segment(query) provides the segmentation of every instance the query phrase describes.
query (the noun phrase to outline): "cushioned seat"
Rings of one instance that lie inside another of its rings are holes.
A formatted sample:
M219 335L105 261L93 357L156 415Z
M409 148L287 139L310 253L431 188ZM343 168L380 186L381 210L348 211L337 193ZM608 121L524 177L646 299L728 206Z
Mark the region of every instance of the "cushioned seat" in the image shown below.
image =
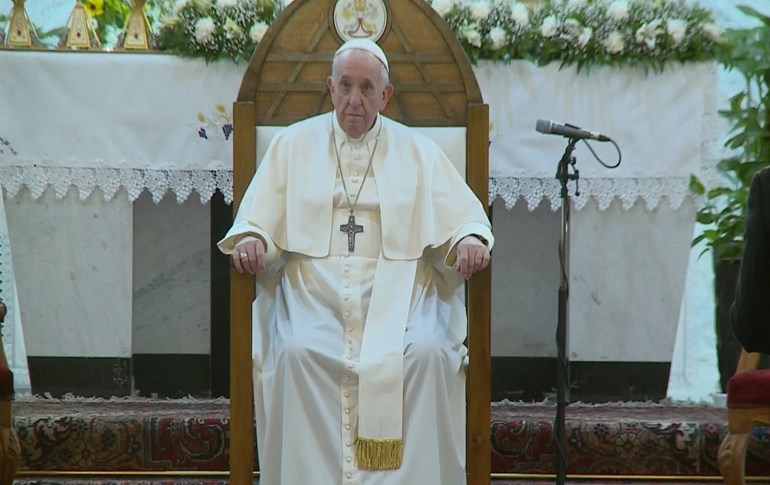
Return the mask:
M736 373L727 383L728 431L720 446L718 454L719 467L726 485L743 485L745 481L745 458L752 427L756 424L770 424L770 369L756 370L760 354L754 353L749 353L743 350L740 357Z
M728 381L727 388L727 402L728 408L739 408L763 406L770 406L770 369L763 369L736 374Z

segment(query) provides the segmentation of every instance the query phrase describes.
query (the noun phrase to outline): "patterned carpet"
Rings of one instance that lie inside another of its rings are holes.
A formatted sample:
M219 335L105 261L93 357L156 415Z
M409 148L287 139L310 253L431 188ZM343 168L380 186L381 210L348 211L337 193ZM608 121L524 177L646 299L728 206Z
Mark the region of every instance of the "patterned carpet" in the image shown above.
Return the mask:
M210 485L225 483L222 473L228 469L228 409L226 400L192 401L136 401L122 400L87 402L47 400L14 403L14 421L22 447L22 465L17 484L75 484L195 484ZM716 460L718 446L726 431L726 410L710 407L639 404L571 405L567 408L567 467L569 475L703 477L705 482L719 476ZM493 473L510 477L552 474L557 450L553 432L555 406L546 404L501 403L493 406L491 428ZM749 447L746 472L750 476L770 477L770 430L758 428ZM127 478L75 479L65 480L61 472L125 472ZM506 481L494 481L495 485L554 483L550 481L520 481L510 478ZM190 472L187 479L162 478L163 471ZM200 472L213 472L207 478ZM54 476L45 477L45 472L53 472ZM651 483L636 480L635 484ZM597 482L575 481L584 484Z

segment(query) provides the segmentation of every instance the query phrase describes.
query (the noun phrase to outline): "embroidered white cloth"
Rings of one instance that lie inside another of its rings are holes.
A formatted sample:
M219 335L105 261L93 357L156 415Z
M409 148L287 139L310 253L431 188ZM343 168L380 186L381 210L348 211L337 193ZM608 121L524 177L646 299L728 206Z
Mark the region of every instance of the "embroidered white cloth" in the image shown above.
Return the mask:
M61 198L73 184L85 200L98 186L108 200L123 186L132 201L145 189L158 201L171 190L181 202L195 191L205 203L217 188L231 199L232 107L246 65L226 61L210 63L159 54L0 51L3 79L0 95L0 111L14 116L0 116L0 177L12 197L25 185L36 198L50 184ZM536 133L535 122L541 118L576 124L612 136L623 150L623 163L613 171L599 166L582 143L576 151L583 195L575 200L578 210L592 197L605 208L613 198L620 198L626 208L641 198L652 209L664 196L677 208L687 196L690 174L704 175L709 179L718 155L716 68L713 63L668 65L662 73L598 67L587 73L553 65L538 67L523 60L508 64L483 62L474 67L486 103L490 106L491 131L490 162L490 198L503 197L508 207L523 199L531 209L546 198L554 209L561 204L554 170L566 143L564 138ZM608 164L617 157L610 144L593 144Z

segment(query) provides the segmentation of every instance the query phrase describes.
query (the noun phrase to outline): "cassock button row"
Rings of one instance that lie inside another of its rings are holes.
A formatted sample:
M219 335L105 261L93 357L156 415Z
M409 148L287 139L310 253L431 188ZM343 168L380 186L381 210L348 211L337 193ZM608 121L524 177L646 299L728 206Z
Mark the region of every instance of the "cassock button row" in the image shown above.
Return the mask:
M348 424L345 425L345 430L349 431L350 429L350 425Z
M344 301L349 301L350 299L350 295L345 295L344 297Z
M352 183L357 184L359 182L358 178L354 177L351 180Z
M348 266L347 265L344 269L344 273L350 273L350 267Z
M344 397L348 398L350 397L350 393L346 391L344 393Z
M346 456L346 461L347 463L351 463L352 461L352 459L349 455L347 458Z
M354 332L353 331L353 328L350 326L347 327L347 332L350 333Z
M346 441L346 446L349 447L351 446L351 442L350 441Z
M346 478L351 479L352 479L352 475L351 473L347 473L346 476Z
M350 283L349 282L345 282L344 285L345 288L349 288L350 287Z
M351 311L350 313L349 311L345 313L345 316L346 318L350 318L351 316Z
M354 367L352 363L351 363L347 365L348 369L353 369L353 367Z
M347 359L351 359L351 357L352 357L350 353L347 353L346 356Z

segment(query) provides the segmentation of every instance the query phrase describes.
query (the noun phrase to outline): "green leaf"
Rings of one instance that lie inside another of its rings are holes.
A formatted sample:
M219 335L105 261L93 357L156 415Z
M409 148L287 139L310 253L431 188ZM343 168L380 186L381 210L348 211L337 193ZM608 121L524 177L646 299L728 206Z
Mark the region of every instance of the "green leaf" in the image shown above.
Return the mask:
M692 192L698 195L704 195L705 191L705 186L694 176L690 176L690 182L689 186L691 191Z
M761 21L765 26L770 26L770 17L763 14L754 8L747 5L740 5L736 7L743 13L747 15L755 18Z

